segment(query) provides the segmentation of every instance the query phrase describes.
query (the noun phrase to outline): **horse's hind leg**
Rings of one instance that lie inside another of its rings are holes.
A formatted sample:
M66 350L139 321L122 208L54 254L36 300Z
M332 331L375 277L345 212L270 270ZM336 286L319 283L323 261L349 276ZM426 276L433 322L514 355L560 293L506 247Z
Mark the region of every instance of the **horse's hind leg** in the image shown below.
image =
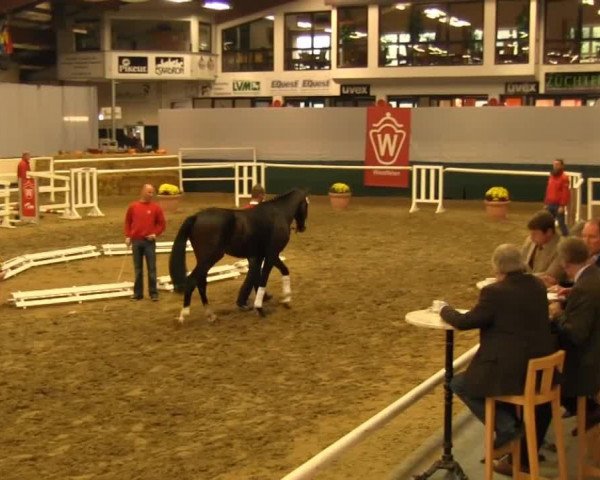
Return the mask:
M198 291L201 297L205 312L206 319L211 323L217 320L217 317L210 307L207 296L207 281L208 271L225 255L221 253L216 255L208 261L203 262L202 266L198 266L198 271L196 275L196 279Z
M282 276L282 296L281 303L288 307L290 306L291 298L291 286L289 270L282 260L277 256L274 262L273 266L277 268L280 272Z
M196 275L198 268L197 266L192 272L186 279L184 290L184 298L183 307L180 312L178 319L179 324L183 325L186 316L189 316L190 312L191 297L194 290L196 286Z

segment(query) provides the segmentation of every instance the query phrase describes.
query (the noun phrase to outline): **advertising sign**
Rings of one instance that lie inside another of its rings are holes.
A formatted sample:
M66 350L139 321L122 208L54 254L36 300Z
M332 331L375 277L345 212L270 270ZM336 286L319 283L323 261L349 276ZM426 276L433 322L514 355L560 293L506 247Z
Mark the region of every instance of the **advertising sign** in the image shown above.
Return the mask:
M105 77L105 61L103 52L91 52L87 53L81 53L61 54L59 55L57 64L58 78L62 80L82 80L101 79Z
M344 84L340 86L340 95L348 97L361 97L370 96L370 84Z
M185 65L185 61L184 57L180 56L155 56L155 64L154 71L156 75L161 76L183 76L186 74Z
M144 75L148 74L148 57L144 56L118 56L118 74L135 75Z
M38 222L38 193L36 180L32 178L27 178L24 180L19 180L19 206L20 220L26 222Z
M386 106L367 107L365 166L408 166L409 162L410 132L411 126L411 109L397 109ZM398 187L408 187L408 171L390 170L365 170L364 179L365 186Z
M509 95L522 95L537 94L539 91L539 82L507 82L505 85L505 93Z
M572 73L564 72L545 73L545 92L548 93L564 91L581 92L600 92L600 72L576 72Z

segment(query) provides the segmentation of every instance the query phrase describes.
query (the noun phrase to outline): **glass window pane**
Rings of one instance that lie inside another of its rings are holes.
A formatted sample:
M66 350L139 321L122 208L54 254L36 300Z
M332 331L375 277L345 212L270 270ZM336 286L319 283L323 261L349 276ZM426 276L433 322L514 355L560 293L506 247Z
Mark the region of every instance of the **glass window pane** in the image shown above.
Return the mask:
M479 64L483 63L483 0L459 2L403 3L379 7L380 16L379 66L417 66Z
M255 21L223 30L222 35L222 69L224 72L247 71L273 71L273 21L266 18L262 18Z
M88 20L86 21L79 21L74 24L72 28L74 39L75 51L79 52L84 51L97 51L101 50L100 20Z
M286 14L285 19L285 51L284 66L285 70L315 70L331 68L330 56L331 46L331 13L327 12L313 12Z
M199 25L199 51L204 52L212 52L211 33L211 25L206 23L200 22Z
M368 37L367 7L352 7L350 8L338 8L338 25L337 29L338 39L338 67L366 67L367 63L368 47L367 49Z
M190 28L190 23L186 21L166 20L157 21L153 20L113 19L111 23L112 47L113 50L135 50L158 51L191 51Z
M497 0L497 17L496 38L495 61L498 64L528 63L529 59L529 0Z

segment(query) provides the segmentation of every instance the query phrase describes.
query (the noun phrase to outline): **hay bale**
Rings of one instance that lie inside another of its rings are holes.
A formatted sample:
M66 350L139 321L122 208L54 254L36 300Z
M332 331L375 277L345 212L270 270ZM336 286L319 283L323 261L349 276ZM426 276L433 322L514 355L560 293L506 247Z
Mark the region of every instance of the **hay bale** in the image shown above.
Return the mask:
M171 183L177 185L179 184L179 178L177 172L160 171L162 172L145 172L116 174L104 174L98 176L98 190L100 195L127 195L139 193L141 186L147 183L153 184L157 190L161 183Z

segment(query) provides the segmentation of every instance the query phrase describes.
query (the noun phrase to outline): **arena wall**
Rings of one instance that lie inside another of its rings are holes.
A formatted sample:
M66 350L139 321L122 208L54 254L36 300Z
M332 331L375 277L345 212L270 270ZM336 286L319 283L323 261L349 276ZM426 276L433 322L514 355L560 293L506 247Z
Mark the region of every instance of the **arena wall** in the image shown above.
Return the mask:
M439 163L449 166L467 166L477 168L503 168L548 171L553 158L564 157L570 170L581 171L586 176L600 176L600 138L596 133L600 127L600 110L592 108L490 108L422 108L413 110L410 160L414 163ZM256 147L258 161L315 162L361 164L364 160L366 108L299 109L286 108L250 109L197 109L159 110L161 144L172 153L180 148L207 147ZM448 174L445 196L449 198L482 198L487 186L506 185L516 200L542 200L545 178L513 177L487 175ZM362 173L297 170L270 170L268 174L269 188L284 189L291 185L310 186L315 192L324 193L331 181L349 181L357 194L378 195L398 194L396 189L367 188L362 186ZM222 186L194 185L188 183L189 189L208 188L222 190Z
M7 83L0 83L0 104L4 113L2 125L0 129L0 157L20 157L23 151L29 151L34 155L50 155L61 151L82 151L98 145L98 112L95 87L82 86L43 86Z

